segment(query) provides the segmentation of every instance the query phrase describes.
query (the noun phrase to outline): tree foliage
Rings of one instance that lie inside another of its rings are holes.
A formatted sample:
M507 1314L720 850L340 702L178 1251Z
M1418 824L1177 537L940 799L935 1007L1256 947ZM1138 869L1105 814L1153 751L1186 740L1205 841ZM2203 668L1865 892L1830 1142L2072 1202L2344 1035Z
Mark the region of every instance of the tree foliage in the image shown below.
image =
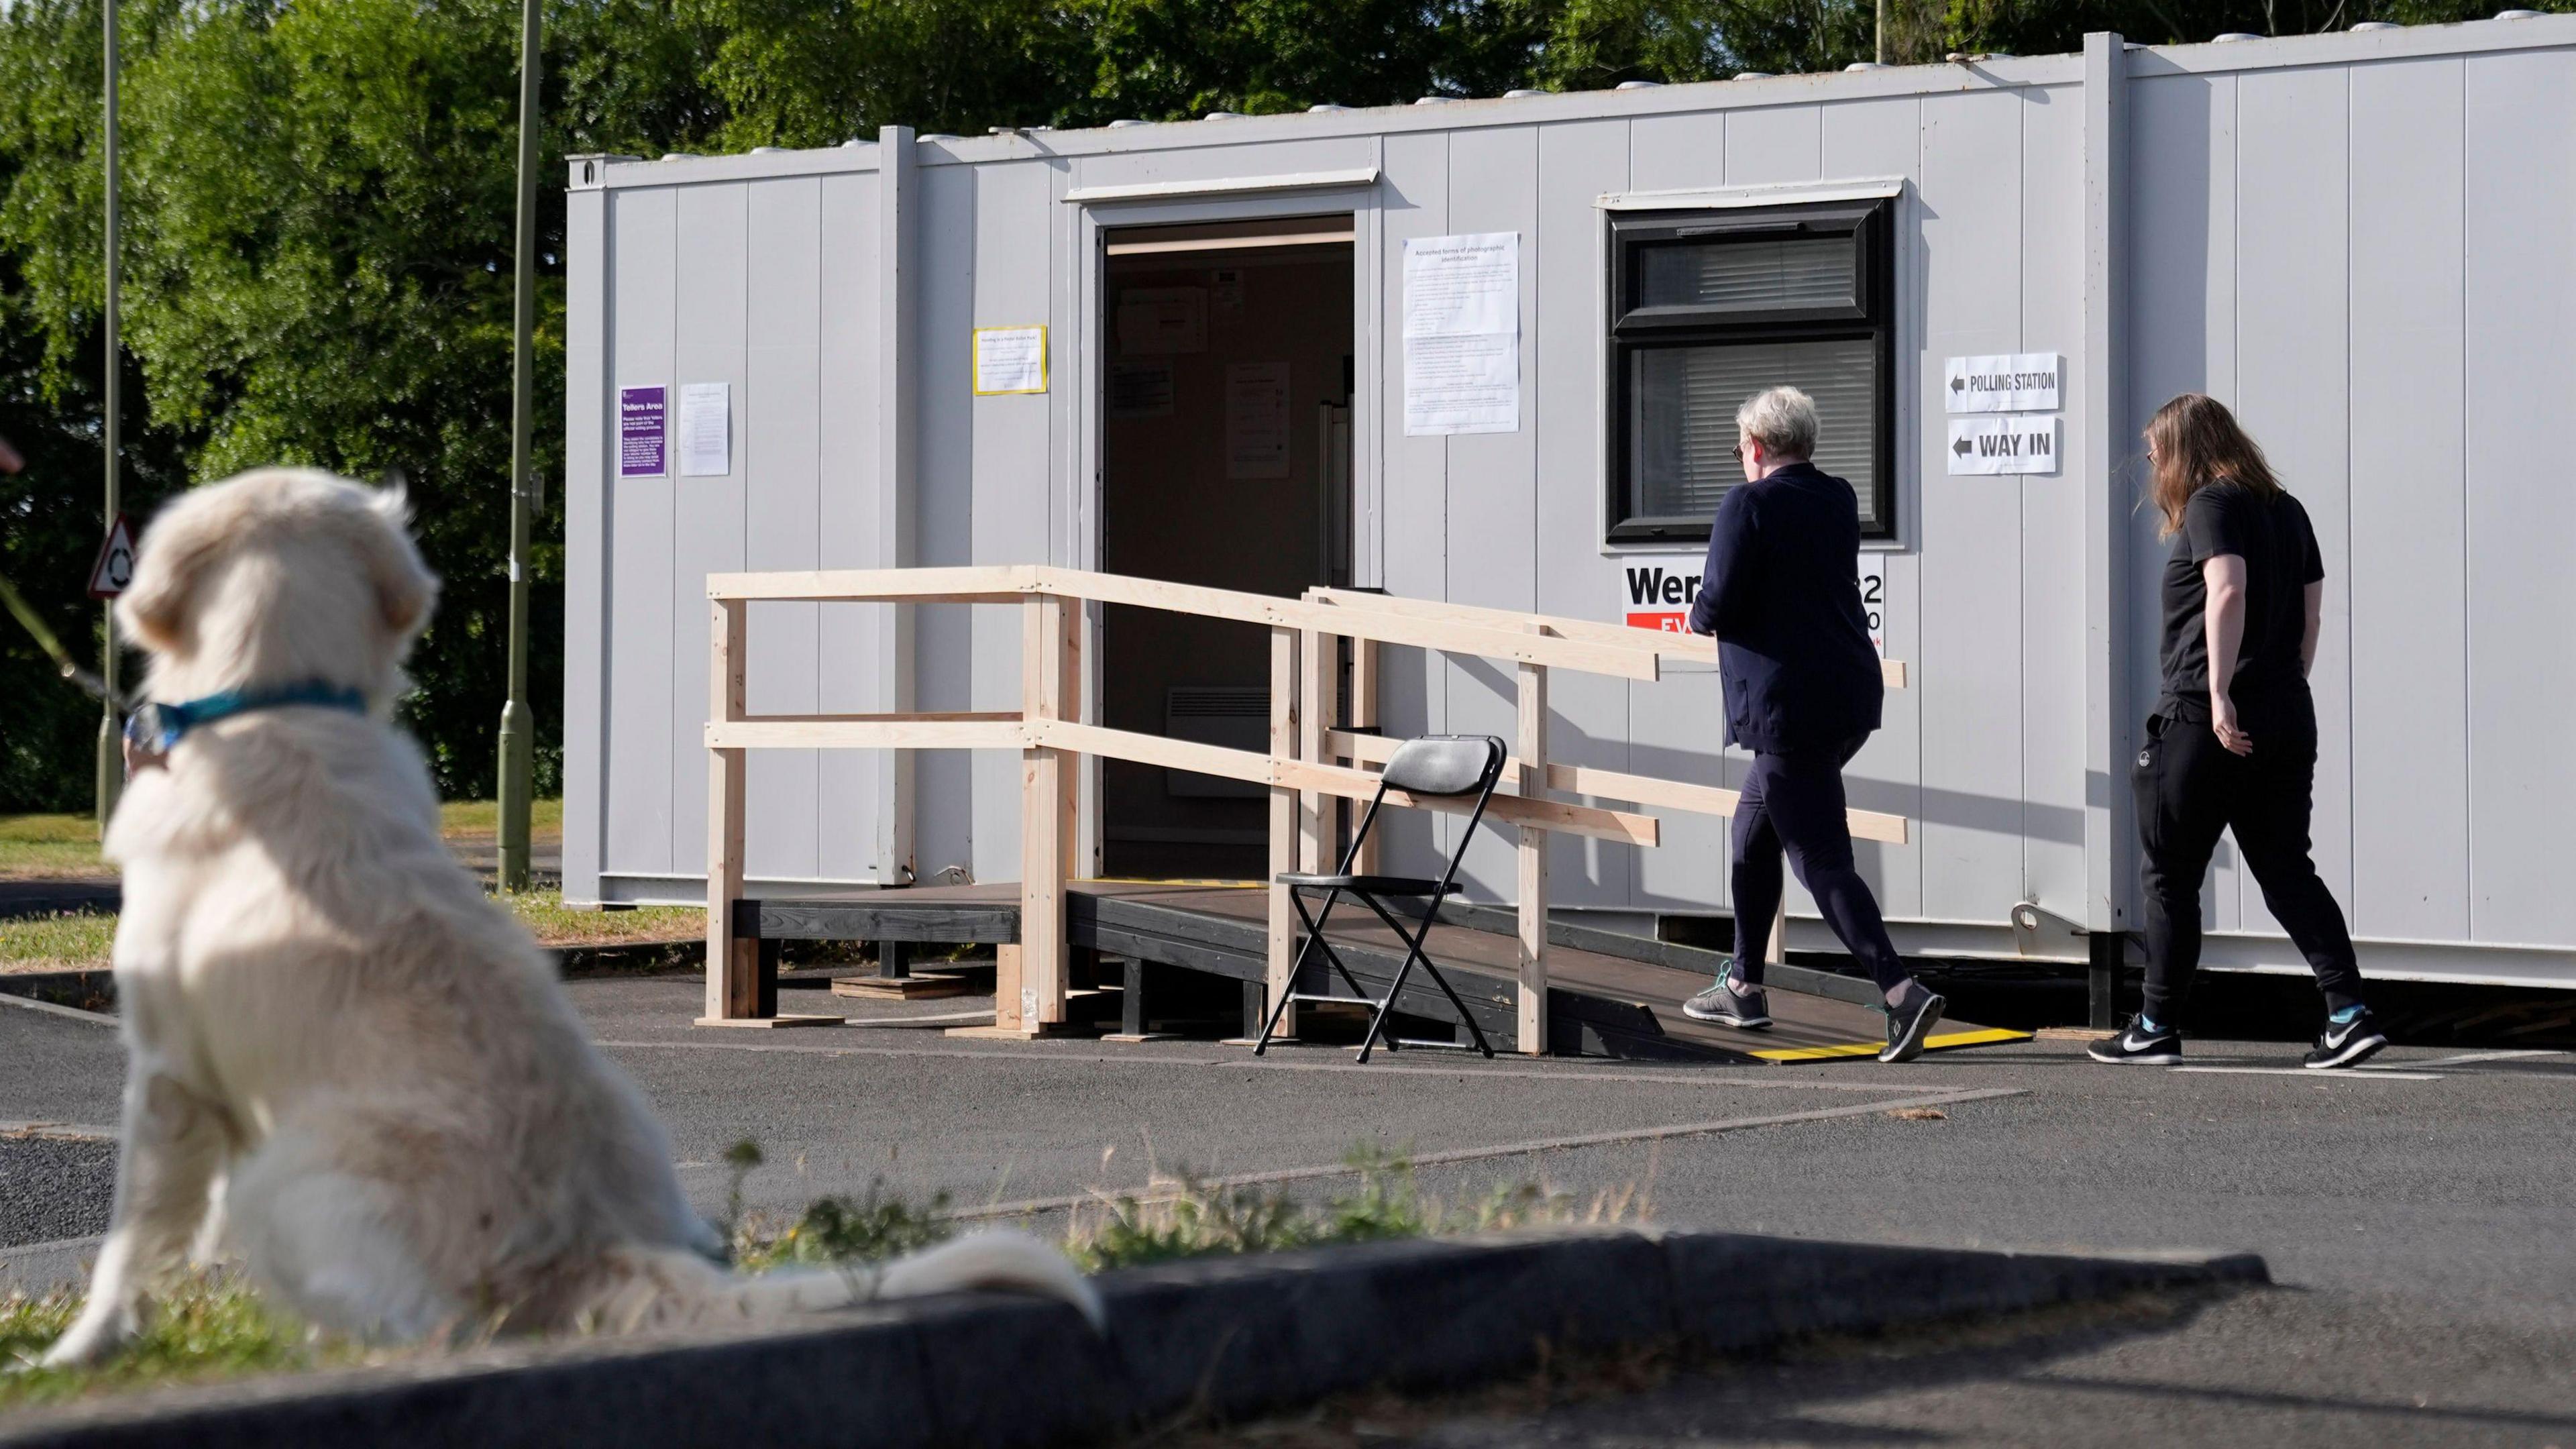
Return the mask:
M137 518L172 489L265 462L303 462L408 484L427 556L446 582L438 618L417 652L408 714L449 794L489 793L503 690L518 6L504 0L123 0L127 491ZM895 122L934 132L1400 103L1420 98L1834 69L1873 53L1875 0L547 0L536 435L539 470L561 476L562 168L566 154L833 145ZM0 565L76 648L96 649L96 614L80 593L97 534L101 341L100 0L0 0L0 427L31 463L0 489ZM1893 0L1893 58L1929 62L1947 53L2072 51L2094 29L2153 43L2342 27L2358 20L2450 21L2493 8L2454 0ZM95 714L10 626L0 655L0 808L77 808L87 800ZM543 772L559 758L561 526L540 518L532 674Z

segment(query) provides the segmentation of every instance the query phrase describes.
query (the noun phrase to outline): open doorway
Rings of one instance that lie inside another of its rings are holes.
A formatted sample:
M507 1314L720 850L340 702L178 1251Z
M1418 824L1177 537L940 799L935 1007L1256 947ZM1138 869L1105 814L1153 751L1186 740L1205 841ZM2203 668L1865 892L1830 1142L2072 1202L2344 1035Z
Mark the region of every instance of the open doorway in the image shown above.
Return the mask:
M1106 232L1102 557L1107 572L1284 596L1349 579L1354 275L1351 217L1341 215L1222 224L1128 228ZM1268 631L1254 625L1112 606L1102 620L1101 712L1106 726L1261 751L1268 744ZM1267 869L1263 790L1259 786L1114 760L1102 764L1102 872L1110 877L1259 879Z

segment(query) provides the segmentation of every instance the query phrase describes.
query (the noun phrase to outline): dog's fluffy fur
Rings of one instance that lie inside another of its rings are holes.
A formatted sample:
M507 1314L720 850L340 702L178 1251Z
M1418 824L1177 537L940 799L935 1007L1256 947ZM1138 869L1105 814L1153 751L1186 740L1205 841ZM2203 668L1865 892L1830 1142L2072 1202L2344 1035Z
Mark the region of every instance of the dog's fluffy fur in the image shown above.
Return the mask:
M1002 1287L1064 1299L1099 1322L1097 1297L1061 1254L1019 1233L981 1233L871 1271L734 1276L715 1264L722 1244L684 1200L666 1137L636 1089L594 1050L543 956L444 850L424 761L385 718L402 685L400 662L430 613L436 586L403 529L403 500L307 470L270 469L182 496L152 524L119 616L150 654L149 695L165 702L313 679L360 690L369 713L284 706L197 727L129 786L106 840L125 882L114 960L130 1064L114 1215L82 1312L46 1361L94 1361L137 1332L148 1292L217 1231L262 1285L314 1320L355 1334L398 1339L495 1321L508 1329L673 1327L967 1287Z

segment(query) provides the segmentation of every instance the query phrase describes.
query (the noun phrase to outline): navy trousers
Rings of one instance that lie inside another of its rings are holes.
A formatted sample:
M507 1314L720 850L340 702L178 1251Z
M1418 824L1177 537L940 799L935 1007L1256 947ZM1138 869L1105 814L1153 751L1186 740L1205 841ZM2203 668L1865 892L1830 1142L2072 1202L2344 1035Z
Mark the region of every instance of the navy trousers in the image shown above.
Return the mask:
M1887 933L1876 900L1855 869L1841 769L1865 740L1859 738L1843 745L1778 753L1756 753L1743 785L1732 832L1736 962L1747 983L1761 983L1768 936L1783 889L1783 853L1849 955L1866 967L1881 990L1891 989L1910 977Z

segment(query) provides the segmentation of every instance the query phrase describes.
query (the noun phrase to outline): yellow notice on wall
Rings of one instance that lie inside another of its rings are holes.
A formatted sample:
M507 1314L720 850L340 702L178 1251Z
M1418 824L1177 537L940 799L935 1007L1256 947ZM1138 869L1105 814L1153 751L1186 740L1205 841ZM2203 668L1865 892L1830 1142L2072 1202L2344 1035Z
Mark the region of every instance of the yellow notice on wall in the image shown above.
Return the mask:
M978 396L1041 394L1047 392L1047 328L1043 325L976 328L973 333L974 393Z

